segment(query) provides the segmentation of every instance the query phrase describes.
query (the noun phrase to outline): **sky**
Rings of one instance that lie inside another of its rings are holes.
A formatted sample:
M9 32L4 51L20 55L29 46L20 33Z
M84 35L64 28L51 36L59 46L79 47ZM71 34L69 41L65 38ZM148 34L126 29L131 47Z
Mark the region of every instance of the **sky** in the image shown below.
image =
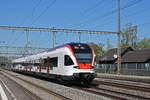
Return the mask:
M29 27L33 27L50 28L54 27L59 29L63 28L64 29L73 29L90 30L107 31L118 32L118 19L117 14L118 0L0 0L0 26L10 26ZM120 0L121 4L120 3L121 9L121 30L125 29L125 25L128 23L132 23L133 26L137 25L138 29L137 35L139 39L143 39L145 37L150 37L150 8L149 3L150 5L150 0ZM26 36L24 31L20 31L4 30L0 29L0 41L5 41L5 43L0 43L0 45L17 46L25 46L26 42ZM29 32L29 40L30 46L37 47L48 48L52 48L52 34L47 32ZM100 35L97 34L93 35L85 33L81 35L81 42L87 42L102 43L106 45L108 38L113 47L117 47L117 35L111 35L113 34L107 35L102 34ZM57 45L59 45L70 42L78 42L78 34L64 33L56 33L56 39Z

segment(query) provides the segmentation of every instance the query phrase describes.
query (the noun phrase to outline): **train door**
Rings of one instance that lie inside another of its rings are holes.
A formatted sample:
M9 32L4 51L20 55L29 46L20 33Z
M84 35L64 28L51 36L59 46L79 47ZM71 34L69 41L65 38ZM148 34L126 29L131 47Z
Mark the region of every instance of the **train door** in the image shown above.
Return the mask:
M58 67L57 74L62 75L63 71L63 62L64 58L63 57L63 53L60 53L58 56Z
M64 68L63 67L63 65L64 59L63 54L60 54L58 58L59 58L58 64L60 69Z
M62 58L62 54L61 56L58 52L57 54L51 56L50 60L51 66L51 72L49 73L56 74L60 74L62 63L61 65L62 61L61 62Z

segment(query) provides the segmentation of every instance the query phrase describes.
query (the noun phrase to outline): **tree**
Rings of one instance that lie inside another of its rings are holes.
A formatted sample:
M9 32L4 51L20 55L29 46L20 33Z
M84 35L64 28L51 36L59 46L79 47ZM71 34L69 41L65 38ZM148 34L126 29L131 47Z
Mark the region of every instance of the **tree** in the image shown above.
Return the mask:
M100 58L104 53L104 44L100 43L98 44L92 43L88 43L88 45L92 48L93 48L95 55L96 55L95 62L98 63Z
M136 47L137 49L137 40L138 42L137 37L137 26L133 26L131 25L133 24L129 23L127 24L126 25L126 29L124 29L121 33L121 47L130 46L135 49Z
M139 49L143 48L147 48L150 47L150 38L145 38L143 39L137 43L137 48L141 48Z

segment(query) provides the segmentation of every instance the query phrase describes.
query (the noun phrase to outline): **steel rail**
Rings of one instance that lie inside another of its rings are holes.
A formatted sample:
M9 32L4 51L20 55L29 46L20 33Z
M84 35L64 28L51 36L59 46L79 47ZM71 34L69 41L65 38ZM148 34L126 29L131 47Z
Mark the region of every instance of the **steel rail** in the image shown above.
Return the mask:
M71 100L71 99L64 96L60 94L59 94L47 89L35 84L23 79L9 73L6 73L14 77L15 78L16 78L30 85L39 89L39 90L43 90L42 91L51 95L53 95L61 99L62 100Z
M105 82L107 81L94 80L93 82L97 84L101 84L106 85L117 87L129 89L142 91L143 92L150 92L150 88L146 87L142 87L133 85L125 84L113 82L107 82L109 81Z
M0 73L1 74L6 77L10 80L12 81L20 87L21 90L22 88L24 92L25 91L29 96L35 100L42 100L40 97L28 90L21 85L19 84L15 81L11 79L7 76L5 75L1 72ZM2 71L1 69L0 71Z
M72 88L78 89L84 91L98 95L100 95L111 99L120 100L128 100L122 97L115 96L111 94L107 94L102 92L99 92L87 89L88 88L84 88L77 86L73 86Z
M88 88L85 88L78 86L73 86L73 88L79 89L85 91L99 95L101 95L112 99L123 100L128 100L128 98L131 98L143 100L150 100L150 98L145 97L137 95L125 93L112 90L111 90L100 88L93 86L90 85ZM92 88L90 89L89 90L89 87ZM93 89L96 89L94 90L90 90ZM105 91L103 92L102 92L100 91ZM103 93L105 92L106 92L107 93ZM117 95L114 95L115 94Z
M113 77L109 76L98 76L95 78L107 79L120 80L125 81L138 82L142 83L146 83L150 84L150 78L149 80L147 79L139 78L127 77L129 78L125 77L126 78L122 77L118 77L112 76Z
M131 98L134 98L142 100L144 99L145 100L149 100L150 98L145 97L137 95L125 93L112 90L104 89L103 88L91 87L97 90L101 90L110 92L115 93L119 95L123 95Z

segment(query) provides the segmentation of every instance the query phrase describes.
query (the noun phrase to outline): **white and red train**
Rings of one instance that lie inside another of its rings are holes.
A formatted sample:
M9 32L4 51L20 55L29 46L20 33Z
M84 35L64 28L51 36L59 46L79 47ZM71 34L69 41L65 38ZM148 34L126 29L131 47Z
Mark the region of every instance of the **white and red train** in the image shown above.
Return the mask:
M89 83L95 78L94 63L94 58L95 56L92 48L90 48L87 44L83 43L68 43L68 44L51 49L35 54L20 58L13 60L13 70L19 72L27 73L31 73L35 75L39 75L48 77L58 79L69 82L72 81L80 82Z

